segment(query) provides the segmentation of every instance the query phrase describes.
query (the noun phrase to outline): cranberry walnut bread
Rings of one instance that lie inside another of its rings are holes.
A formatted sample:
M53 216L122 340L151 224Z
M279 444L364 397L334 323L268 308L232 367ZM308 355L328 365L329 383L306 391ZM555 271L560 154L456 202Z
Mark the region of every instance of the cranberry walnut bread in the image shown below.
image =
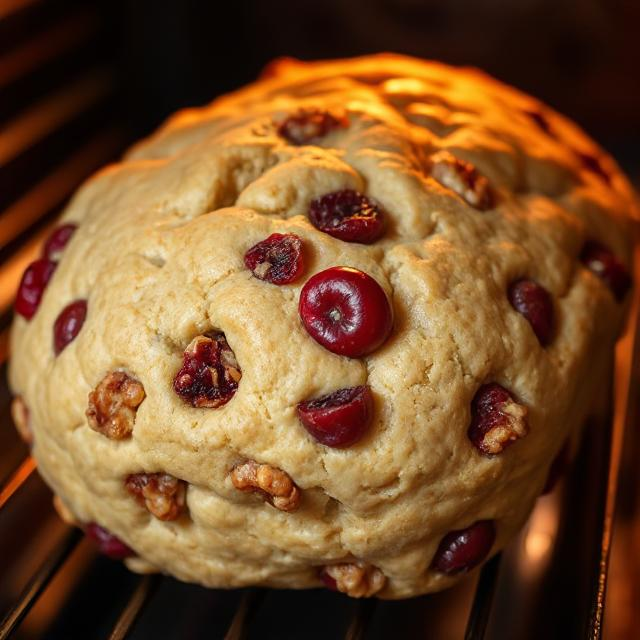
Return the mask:
M202 108L186 110L80 188L40 255L25 274L17 297L10 372L15 416L65 518L82 526L104 551L139 571L160 571L209 586L330 587L355 596L399 598L446 588L504 546L521 526L587 414L591 398L603 383L630 289L630 222L639 213L631 188L612 160L574 125L540 103L477 72L385 55L337 62L305 64L287 60L271 66L261 81Z

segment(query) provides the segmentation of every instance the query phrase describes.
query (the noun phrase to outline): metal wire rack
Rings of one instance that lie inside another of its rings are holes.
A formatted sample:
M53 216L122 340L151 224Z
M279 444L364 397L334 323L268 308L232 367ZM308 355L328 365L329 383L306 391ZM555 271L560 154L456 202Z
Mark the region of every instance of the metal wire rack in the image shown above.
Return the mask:
M58 522L49 507L50 494L35 472L37 466L11 428L5 375L12 297L23 268L33 257L66 198L88 174L117 155L127 142L116 120L114 102L117 86L109 58L106 33L97 8L78 1L6 0L0 4L0 362L2 381L0 388L0 588L0 640L7 638L166 638L319 638L452 637L436 618L455 615L457 628L466 639L513 637L501 633L501 611L523 612L512 600L520 593L514 585L514 558L496 556L456 594L454 609L448 596L423 597L400 603L352 600L327 592L279 592L261 589L226 592L205 590L156 575L136 576L116 564L96 556L80 532ZM610 416L590 429L563 495L554 554L547 571L537 579L534 602L527 615L528 637L601 638L617 484L625 428L636 419L638 366L638 301L635 297L629 326L617 350ZM154 614L142 615L147 606Z

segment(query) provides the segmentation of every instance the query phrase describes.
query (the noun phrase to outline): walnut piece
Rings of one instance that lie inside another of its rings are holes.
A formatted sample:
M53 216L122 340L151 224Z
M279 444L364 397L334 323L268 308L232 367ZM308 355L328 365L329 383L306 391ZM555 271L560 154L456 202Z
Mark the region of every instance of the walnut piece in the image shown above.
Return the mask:
M481 450L487 454L494 455L502 452L507 445L518 439L525 437L528 432L528 427L526 419L527 413L527 408L519 404L511 399L500 406L499 411L505 419L497 421L495 425L487 431L482 439Z
M26 404L19 395L13 398L11 405L11 415L18 432L23 441L30 447L33 445L33 434L30 425L30 413Z
M121 371L112 371L107 374L93 391L89 395L89 404L86 414L91 428L111 439L120 440L130 437L132 432L137 408L145 398L145 392L142 384Z
M471 206L480 210L485 210L491 208L493 201L492 192L488 180L479 174L471 164L454 156L446 151L440 151L431 157L431 174L434 179L445 187L453 191L462 198Z
M382 590L386 584L386 578L380 569L372 565L362 562L346 563L324 566L323 573L335 582L335 589L350 596L355 598L370 597Z
M259 493L273 506L282 511L291 512L297 510L300 500L300 491L287 473L279 469L266 464L260 464L252 460L234 466L230 474L233 485L239 490L247 492L253 491Z
M185 506L186 482L166 473L140 473L129 475L125 481L125 487L130 494L155 517L163 521L176 520L182 513Z

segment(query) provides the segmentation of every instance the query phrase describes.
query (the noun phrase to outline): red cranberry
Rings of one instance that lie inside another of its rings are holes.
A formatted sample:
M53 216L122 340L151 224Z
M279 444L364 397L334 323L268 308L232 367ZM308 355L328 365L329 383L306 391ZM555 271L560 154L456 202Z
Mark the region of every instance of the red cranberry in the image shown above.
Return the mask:
M545 495L552 492L557 483L564 473L569 463L569 443L566 442L554 459L550 467L546 482L541 495Z
M303 272L302 240L296 234L284 234L274 233L248 250L244 257L245 266L250 270L256 278L278 285L288 284L296 280Z
M468 436L471 441L484 455L491 456L500 453L518 439L527 435L528 429L526 418L527 408L517 403L509 392L499 384L491 383L481 386L472 402L472 420L468 432Z
M631 285L631 278L627 269L623 263L606 247L594 241L588 241L583 248L580 259L585 265L589 269L603 280L611 290L618 301L622 301Z
M198 336L190 343L184 353L182 367L175 376L173 385L176 393L186 402L195 407L217 408L227 403L233 396L237 390L242 374L234 353L228 344L223 332Z
M327 112L314 109L301 110L301 111L294 115L290 116L279 125L278 130L278 134L284 138L290 143L296 145L304 145L323 137L332 131L338 128L347 126L347 120L344 118L339 118Z
M56 268L56 263L47 259L38 259L30 264L25 271L22 277L17 293L15 303L15 310L26 319L29 320L34 316L39 306L44 291Z
M355 358L369 354L383 344L392 329L392 311L385 292L373 278L358 270L347 267L332 267L315 275L307 281L302 290L299 302L299 312L306 330L317 342L333 353Z
M601 161L595 156L584 152L576 151L577 155L585 169L598 176L606 183L610 185L611 179L607 171L602 166Z
M512 306L528 320L541 345L545 346L550 342L553 330L553 303L550 295L544 287L531 280L522 279L513 283L510 287L508 293L509 300Z
M69 223L54 229L44 245L43 256L51 260L59 261L62 253L67 244L77 228L77 224Z
M325 587L332 591L338 591L337 582L326 570L327 569L323 567L318 574L321 581L324 583Z
M89 523L86 527L85 532L88 537L97 543L99 551L103 554L114 559L123 559L135 555L134 551L118 538L107 530L95 523Z
M76 300L65 307L58 316L54 324L54 351L56 355L60 354L65 347L76 338L84 323L87 311L87 300Z
M373 399L369 386L359 386L339 390L319 398L300 403L297 407L297 412L300 420L309 433L322 444L333 447L345 447L355 443L364 435L370 425L373 412Z
M453 575L468 571L482 562L490 552L495 540L496 534L494 522L489 520L483 520L475 523L465 529L452 531L443 537L437 550L431 565L435 570L448 575Z
M384 230L384 212L380 207L365 196L354 190L344 190L327 194L312 201L309 210L309 218L312 224L321 231L343 241L370 244L380 238Z

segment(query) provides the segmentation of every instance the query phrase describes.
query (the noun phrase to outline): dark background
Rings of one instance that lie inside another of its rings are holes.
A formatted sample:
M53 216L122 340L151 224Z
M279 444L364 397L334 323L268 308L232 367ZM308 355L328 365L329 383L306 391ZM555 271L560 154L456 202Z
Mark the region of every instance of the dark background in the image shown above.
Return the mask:
M306 59L341 57L381 51L391 51L437 59L453 64L478 66L503 80L533 94L575 119L634 172L640 171L636 150L640 139L640 97L639 48L640 2L633 0L401 0L289 0L216 2L211 0L184 0L180 1L128 0L119 13L111 2L107 8L118 34L119 68L122 75L125 117L135 135L145 134L178 107L205 103L215 96L251 81L271 58L286 55Z

